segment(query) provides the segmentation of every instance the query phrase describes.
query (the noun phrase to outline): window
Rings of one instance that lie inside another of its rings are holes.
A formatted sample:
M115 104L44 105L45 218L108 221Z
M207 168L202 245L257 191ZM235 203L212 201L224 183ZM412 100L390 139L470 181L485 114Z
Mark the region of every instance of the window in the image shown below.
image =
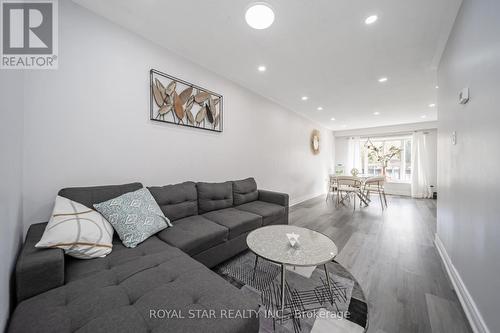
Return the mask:
M411 181L411 137L389 137L387 138L365 138L361 139L361 147L360 151L361 155L361 162L362 168L361 173L372 176L383 175L383 162L379 160L380 156L394 155L387 163L386 174L389 180L402 181Z

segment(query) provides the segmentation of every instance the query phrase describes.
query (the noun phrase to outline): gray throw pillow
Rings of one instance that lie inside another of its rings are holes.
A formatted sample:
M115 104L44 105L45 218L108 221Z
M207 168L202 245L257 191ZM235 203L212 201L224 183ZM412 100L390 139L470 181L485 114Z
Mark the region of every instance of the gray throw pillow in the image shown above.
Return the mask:
M94 205L94 208L103 215L116 231L125 246L133 248L151 236L171 225L169 220L165 217L155 200L147 189L143 188L136 191L127 193L113 199Z

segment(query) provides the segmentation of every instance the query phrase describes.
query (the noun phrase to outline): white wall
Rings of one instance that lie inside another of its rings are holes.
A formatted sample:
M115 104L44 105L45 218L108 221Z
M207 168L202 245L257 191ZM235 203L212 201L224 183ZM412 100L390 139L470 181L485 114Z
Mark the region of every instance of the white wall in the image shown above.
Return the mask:
M1 104L0 113L0 229L0 252L1 256L0 265L0 331L3 331L9 315L13 265L18 251L22 235L22 223L21 219L22 209L21 195L22 175L22 144L23 122L23 92L22 88L23 78L21 71L0 71L0 100Z
M500 11L500 2L496 0L464 0L438 70L439 91L438 96L439 131L438 146L439 161L438 172L439 199L437 216L438 220L437 232L453 264L491 332L500 332L500 299L499 295L500 285L500 174L499 170L500 118L499 106L500 102L500 21L497 16ZM469 104L463 106L458 104L458 92L464 87L470 87L471 98ZM454 130L457 134L457 144L452 146L451 135Z
M335 164L341 163L345 166L350 164L348 156L348 138L354 136L368 137L369 136L387 136L403 134L411 134L412 131L425 129L427 134L427 145L430 150L429 155L434 157L431 161L431 173L429 178L432 184L437 185L437 132L435 129L438 122L425 122L420 123L372 128L341 131L334 132L335 137L334 146L334 158ZM389 194L411 196L411 187L410 183L398 182L389 182L385 186L385 191ZM344 173L349 174L350 170L346 169Z
M26 97L24 167L24 221L26 225L48 219L56 192L62 187L107 184L141 181L146 185L161 185L189 180L220 181L255 176L259 187L290 193L292 203L324 192L327 174L332 162L332 136L330 131L239 86L185 60L121 28L70 2L60 1L59 28L60 67L57 71L31 71L25 85ZM220 134L163 124L154 123L149 120L149 68L155 68L224 95L224 132ZM321 129L322 153L316 156L311 153L309 143L311 131L315 128Z
M428 150L429 156L431 156L434 158L430 162L431 167L430 170L429 178L431 185L435 185L439 196L439 188L437 188L438 181L437 178L437 170L438 160L440 157L437 150L438 130L432 130L427 132L426 137L426 147Z

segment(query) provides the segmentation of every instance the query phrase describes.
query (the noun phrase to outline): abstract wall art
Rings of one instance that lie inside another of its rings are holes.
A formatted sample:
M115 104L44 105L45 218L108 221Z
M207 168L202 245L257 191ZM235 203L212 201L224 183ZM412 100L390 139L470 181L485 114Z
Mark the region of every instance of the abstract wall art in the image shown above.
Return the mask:
M206 89L161 72L152 68L150 71L150 120L168 123L218 132L222 132L223 128L223 96Z

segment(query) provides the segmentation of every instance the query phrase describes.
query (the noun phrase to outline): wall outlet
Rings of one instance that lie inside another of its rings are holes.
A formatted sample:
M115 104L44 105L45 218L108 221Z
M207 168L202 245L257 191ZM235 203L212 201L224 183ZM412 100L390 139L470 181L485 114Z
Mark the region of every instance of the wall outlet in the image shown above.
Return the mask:
M455 146L457 142L456 131L453 131L452 134L451 138L453 146L454 144Z

